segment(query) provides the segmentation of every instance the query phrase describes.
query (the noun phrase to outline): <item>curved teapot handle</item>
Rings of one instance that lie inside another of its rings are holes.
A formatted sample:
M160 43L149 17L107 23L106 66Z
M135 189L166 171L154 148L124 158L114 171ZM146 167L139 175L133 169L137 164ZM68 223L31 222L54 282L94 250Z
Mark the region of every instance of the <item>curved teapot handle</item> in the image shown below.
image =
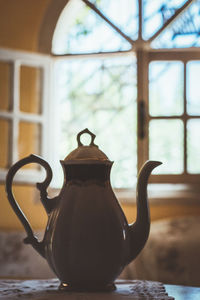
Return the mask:
M17 216L20 220L23 226L26 231L28 236L24 239L24 243L31 244L38 253L44 257L45 257L44 244L44 242L39 242L35 236L34 235L31 227L30 224L15 199L12 191L12 187L13 179L17 171L22 167L27 164L32 163L38 163L44 167L46 171L46 177L44 181L36 184L36 187L40 190L41 200L48 214L52 209L52 201L50 201L54 199L48 199L46 189L48 186L52 178L52 172L51 168L47 162L38 156L31 154L31 155L22 159L13 165L9 170L6 179L6 190L8 199L13 209Z

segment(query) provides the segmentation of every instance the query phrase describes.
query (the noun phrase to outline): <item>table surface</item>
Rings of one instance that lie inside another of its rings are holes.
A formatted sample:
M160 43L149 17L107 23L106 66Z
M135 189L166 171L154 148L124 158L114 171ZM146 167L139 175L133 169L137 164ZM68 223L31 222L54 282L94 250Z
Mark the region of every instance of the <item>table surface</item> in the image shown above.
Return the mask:
M14 280L0 279L0 300L4 299L7 300L23 299L46 300L52 299L57 300L100 300L104 299L118 300L154 300L158 299L163 300L200 300L200 287L193 287L172 285L164 284L157 282L137 280L120 280L116 282L117 290L110 293L102 293L64 292L58 290L59 282L57 279L40 280Z

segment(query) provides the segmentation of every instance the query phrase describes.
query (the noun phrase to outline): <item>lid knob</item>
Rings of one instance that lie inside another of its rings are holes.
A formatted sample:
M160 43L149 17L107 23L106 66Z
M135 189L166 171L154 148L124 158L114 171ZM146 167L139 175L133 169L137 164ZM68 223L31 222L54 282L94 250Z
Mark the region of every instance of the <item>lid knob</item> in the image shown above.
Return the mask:
M87 127L86 129L85 129L78 133L77 138L78 146L84 146L80 139L82 135L86 133L90 135L91 137L91 141L89 145L90 146L94 146L98 147L95 143L94 145L94 140L96 136L96 135L91 132Z

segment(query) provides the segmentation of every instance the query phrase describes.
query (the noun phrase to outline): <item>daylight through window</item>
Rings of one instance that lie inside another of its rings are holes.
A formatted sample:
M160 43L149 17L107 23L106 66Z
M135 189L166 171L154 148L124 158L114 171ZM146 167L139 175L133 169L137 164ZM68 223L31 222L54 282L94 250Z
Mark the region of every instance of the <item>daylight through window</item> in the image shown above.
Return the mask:
M61 120L60 151L60 159L76 147L75 137L78 132L87 127L97 135L97 143L110 159L115 161L112 174L112 181L114 186L120 188L129 188L134 187L138 170L146 159L160 160L164 163L157 169L152 177L153 182L183 182L191 176L197 176L200 172L200 160L198 156L200 115L199 110L199 89L197 81L200 75L200 55L198 51L200 40L200 1L166 1L156 0L152 1L122 0L114 1L96 0L71 0L67 4L58 21L54 34L52 45L52 52L58 59L56 63L56 89L59 102Z

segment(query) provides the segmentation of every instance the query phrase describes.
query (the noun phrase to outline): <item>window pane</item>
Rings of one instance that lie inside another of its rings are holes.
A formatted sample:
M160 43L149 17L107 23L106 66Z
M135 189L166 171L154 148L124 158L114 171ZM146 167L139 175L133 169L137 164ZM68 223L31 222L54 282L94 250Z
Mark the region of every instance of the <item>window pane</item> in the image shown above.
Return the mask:
M86 128L95 133L97 137L95 143L108 155L109 159L115 161L112 172L113 185L116 187L133 187L137 173L136 168L136 120L136 68L134 57L122 57L99 60L95 59L89 60L75 60L58 63L57 82L57 86L56 90L61 94L56 95L60 100L60 105L61 127L60 158L62 159L76 147L76 136L78 132Z
M200 115L200 79L200 61L192 61L187 64L187 113L191 115Z
M187 171L190 173L200 173L200 119L192 119L187 122Z
M155 1L142 0L143 4L143 18L144 22L143 27L143 35L144 39L148 39L149 38L159 30L168 19L174 14L176 10L182 6L186 1L186 0L171 1L165 0L153 0Z
M41 127L39 124L26 122L20 122L19 125L18 147L19 155L19 159L23 158L28 155L33 154L40 155L41 141ZM30 165L30 164L24 167L29 168L38 168L37 164Z
M194 2L186 8L171 24L172 25L167 27L152 43L153 48L173 48L196 47L200 47L200 36L199 34L200 30L199 15L199 11L200 1L198 0ZM166 4L164 4L160 10L160 14L162 14L162 18L168 19L174 14L176 9L180 7L185 1L180 0L176 1L169 1L165 0ZM152 22L152 27L155 24L152 18L149 18L150 22ZM163 5L163 0L158 0ZM152 1L147 1L150 6Z
M104 0L91 0L90 2L94 3L99 10L113 23L122 31L129 36L134 39L136 39L138 35L138 1L136 0L108 0L110 1Z
M183 124L181 120L151 120L149 128L149 159L154 160L158 160L164 163L154 173L161 174L179 174L183 172L183 164L184 160L183 147L184 142L183 139Z
M123 38L109 25L99 16L92 10L87 6L80 0L75 0L68 3L62 13L57 23L53 38L52 48L52 52L56 54L77 53L88 53L104 51L110 51L127 50L131 49L131 44Z
M9 63L0 61L0 110L9 111L11 110L12 103L11 102L11 94L12 90L11 83L11 79L12 65Z
M34 113L38 114L41 113L41 88L42 72L41 68L32 67L28 66L21 66L20 73L20 110L24 112L30 113Z
M9 158L10 150L10 146L9 148L10 143L9 138L10 140L10 129L11 125L9 121L2 119L0 119L0 168L8 168L10 163L10 156Z
M183 79L183 63L175 61L173 62L161 61L155 61L150 63L149 70L149 111L152 116L161 116L180 115L183 113L184 105L183 88L184 84Z

